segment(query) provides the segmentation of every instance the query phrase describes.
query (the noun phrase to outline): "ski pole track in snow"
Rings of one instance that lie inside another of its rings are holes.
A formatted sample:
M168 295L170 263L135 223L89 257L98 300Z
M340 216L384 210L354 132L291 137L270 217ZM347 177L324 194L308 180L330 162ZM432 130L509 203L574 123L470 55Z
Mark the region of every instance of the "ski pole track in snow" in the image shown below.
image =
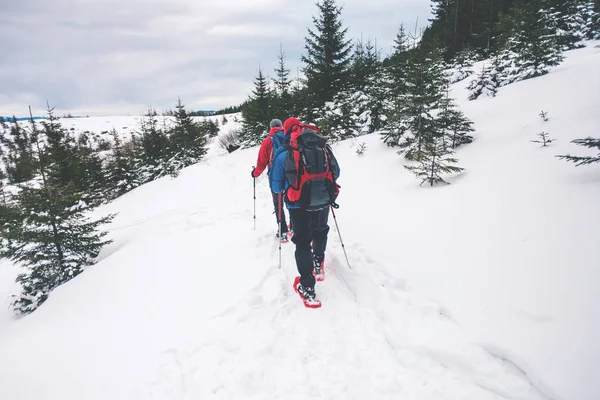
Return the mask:
M167 349L163 355L164 363L158 368L156 377L142 399L174 398L179 399L213 398L278 399L330 398L361 399L367 398L496 399L547 399L522 372L507 367L504 362L483 349L464 340L464 334L446 311L430 300L421 299L407 290L405 281L392 278L374 258L365 253L360 245L352 244L351 258L356 267L352 272L338 254L342 247L330 240L326 258L326 281L317 283L316 291L324 306L319 310L306 309L292 287L293 278L297 275L293 243L282 244L282 270L274 263L241 301L213 317L198 335L197 342L183 349ZM257 236L257 245L271 254L278 252L279 244L271 233Z

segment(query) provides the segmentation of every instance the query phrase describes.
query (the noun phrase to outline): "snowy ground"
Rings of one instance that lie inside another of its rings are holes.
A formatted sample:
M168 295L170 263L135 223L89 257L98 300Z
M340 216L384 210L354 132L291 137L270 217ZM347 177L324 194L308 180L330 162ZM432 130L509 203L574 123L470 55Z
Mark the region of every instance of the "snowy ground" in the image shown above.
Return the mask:
M316 288L324 307L317 310L306 310L290 286L296 273L291 243L283 247L283 268L278 270L278 246L273 236L275 225L266 180L263 176L257 184L257 227L253 229L252 182L248 174L256 158L256 148L227 155L217 151L204 162L186 169L175 179L166 178L144 185L95 212L120 212L110 228L114 243L104 249L99 264L53 292L49 300L35 313L18 321L0 313L0 399L306 399L521 399L592 400L600 398L600 321L600 165L576 168L555 154L593 154L568 142L572 139L600 135L600 49L591 47L568 53L567 61L548 76L504 87L496 98L467 102L463 81L455 86L455 94L477 129L476 142L459 151L460 165L468 169L447 187L423 188L402 166L403 161L374 134L357 140L368 143L364 156L356 155L353 140L334 146L342 168L340 208L336 213L353 269L347 267L333 220L327 256L327 279ZM18 289L12 281L16 268L0 261L0 295L4 298ZM558 141L544 149L530 142L543 129ZM550 113L546 123L538 115L542 109Z

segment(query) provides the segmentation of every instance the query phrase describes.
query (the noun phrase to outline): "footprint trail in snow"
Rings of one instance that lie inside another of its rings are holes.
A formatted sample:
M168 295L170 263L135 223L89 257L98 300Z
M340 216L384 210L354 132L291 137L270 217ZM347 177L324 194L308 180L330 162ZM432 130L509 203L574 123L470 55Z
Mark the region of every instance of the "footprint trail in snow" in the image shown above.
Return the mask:
M240 303L213 318L203 331L198 333L197 342L181 349L167 349L164 354L164 362L144 399L176 398L181 399L213 398L218 399L329 399L333 398L354 399L412 399L549 399L521 370L481 347L471 343L445 310L433 302L407 290L405 281L391 278L372 257L361 252L361 246L353 255L353 271L349 270L338 246L331 244L326 259L327 279L316 286L317 294L324 304L320 309L307 309L291 287L296 270L291 244L285 246L282 270L275 264ZM277 255L278 248L276 244L270 251Z

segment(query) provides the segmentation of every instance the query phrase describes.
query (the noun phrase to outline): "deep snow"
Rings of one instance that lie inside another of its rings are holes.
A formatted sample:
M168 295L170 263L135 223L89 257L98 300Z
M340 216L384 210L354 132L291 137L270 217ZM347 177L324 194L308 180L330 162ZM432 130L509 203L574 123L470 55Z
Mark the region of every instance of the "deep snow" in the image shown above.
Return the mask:
M468 79L453 86L462 110L476 123L476 142L459 150L460 165L468 169L445 187L424 188L402 166L404 161L375 134L334 145L342 169L340 207L336 214L353 270L348 269L332 219L327 260L327 279L316 288L324 307L317 310L306 310L290 285L296 273L292 244L283 245L283 267L279 271L272 204L264 175L257 183L257 228L253 230L252 182L248 173L256 161L257 148L228 154L215 148L204 162L185 169L177 179L165 178L149 183L94 211L96 215L119 212L109 229L115 242L104 249L98 264L52 293L48 301L33 314L19 320L0 313L0 399L124 399L275 398L538 399L600 399L600 321L600 165L575 168L555 154L593 154L568 142L573 139L600 135L600 50L592 45L584 49L568 52L566 61L547 76L502 87L497 97L466 101ZM5 298L19 289L13 281L17 268L0 260L0 295ZM544 149L531 142L543 128L557 141ZM361 141L368 145L364 156L356 155L354 146ZM544 123L537 114L548 110L550 120Z

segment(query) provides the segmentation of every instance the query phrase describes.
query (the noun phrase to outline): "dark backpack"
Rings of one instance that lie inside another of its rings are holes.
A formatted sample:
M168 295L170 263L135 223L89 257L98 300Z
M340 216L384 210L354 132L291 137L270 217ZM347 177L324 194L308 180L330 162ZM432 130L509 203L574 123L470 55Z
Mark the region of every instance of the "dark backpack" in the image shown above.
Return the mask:
M286 177L290 185L286 192L285 201L291 205L297 205L309 211L315 211L325 208L334 203L339 193L339 186L336 182L339 174L338 163L330 147L327 143L327 139L311 126L304 126L300 134L292 138L286 159L285 168Z

